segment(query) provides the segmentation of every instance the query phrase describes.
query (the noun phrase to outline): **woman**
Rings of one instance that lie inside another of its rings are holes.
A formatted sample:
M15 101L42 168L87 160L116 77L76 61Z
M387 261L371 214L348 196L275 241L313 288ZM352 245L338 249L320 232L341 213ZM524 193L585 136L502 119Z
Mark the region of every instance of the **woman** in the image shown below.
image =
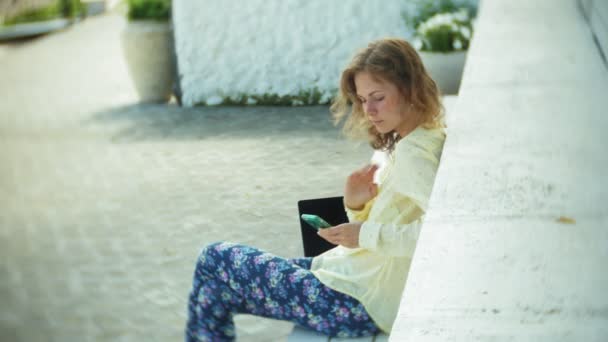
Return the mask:
M232 316L237 313L246 313L293 322L331 336L346 337L370 336L382 331L389 333L395 318L439 162L445 137L442 110L437 86L426 72L418 55L408 42L398 39L383 39L372 43L357 54L342 74L339 93L331 108L337 123L347 117L344 130L351 135L366 134L373 148L388 152L388 163L379 176L379 185L373 182L378 166L369 165L352 173L346 181L344 202L350 222L319 231L320 236L338 246L314 258L283 259L252 247L226 243L217 243L206 247L198 258L190 297L186 341L227 341L235 338Z

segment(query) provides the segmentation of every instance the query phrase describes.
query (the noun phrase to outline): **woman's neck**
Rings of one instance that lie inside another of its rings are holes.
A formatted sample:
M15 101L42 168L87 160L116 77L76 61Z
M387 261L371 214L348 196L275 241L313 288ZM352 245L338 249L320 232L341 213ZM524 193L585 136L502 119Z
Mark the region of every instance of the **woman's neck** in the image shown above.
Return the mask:
M402 126L397 129L396 131L399 136L399 140L404 138L406 136L413 131L421 124L420 119L418 116L412 118L412 120L408 120L404 122Z

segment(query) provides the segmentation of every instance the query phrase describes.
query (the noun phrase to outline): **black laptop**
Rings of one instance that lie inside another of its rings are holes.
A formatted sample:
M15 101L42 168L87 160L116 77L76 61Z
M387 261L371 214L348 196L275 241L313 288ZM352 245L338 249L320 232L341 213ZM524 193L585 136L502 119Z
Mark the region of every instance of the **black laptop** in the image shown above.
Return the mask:
M299 217L303 214L311 214L319 216L333 226L348 222L348 220L343 203L343 196L339 197L335 197L312 199L302 200L298 201L299 218L300 222L302 239L304 250L304 256L311 257L319 255L335 246L317 235L317 231Z

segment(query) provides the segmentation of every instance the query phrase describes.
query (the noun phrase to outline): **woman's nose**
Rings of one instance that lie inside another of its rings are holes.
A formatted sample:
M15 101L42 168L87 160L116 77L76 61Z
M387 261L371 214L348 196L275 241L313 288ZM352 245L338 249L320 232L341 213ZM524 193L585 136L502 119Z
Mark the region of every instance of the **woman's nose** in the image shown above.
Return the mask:
M364 106L365 112L369 114L375 114L376 112L375 104L374 106L371 102L366 102Z

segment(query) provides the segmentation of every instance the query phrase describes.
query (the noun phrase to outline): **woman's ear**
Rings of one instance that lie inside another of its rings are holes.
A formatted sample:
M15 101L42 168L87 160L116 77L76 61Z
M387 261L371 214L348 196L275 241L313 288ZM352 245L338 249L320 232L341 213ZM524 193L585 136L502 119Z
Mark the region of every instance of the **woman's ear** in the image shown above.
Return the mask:
M403 116L407 116L411 115L414 111L414 108L413 103L408 100L408 99L404 97L403 100L402 106L401 113Z

